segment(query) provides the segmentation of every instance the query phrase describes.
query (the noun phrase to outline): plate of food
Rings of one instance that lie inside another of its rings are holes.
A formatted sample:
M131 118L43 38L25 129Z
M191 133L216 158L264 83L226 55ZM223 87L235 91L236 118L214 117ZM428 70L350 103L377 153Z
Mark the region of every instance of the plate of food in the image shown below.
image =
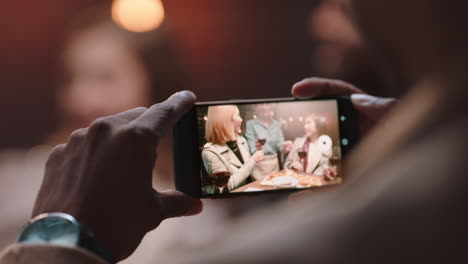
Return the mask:
M278 187L279 188L293 188L297 186L298 185L298 181L296 178L289 176L280 176L272 179L271 180L274 186Z

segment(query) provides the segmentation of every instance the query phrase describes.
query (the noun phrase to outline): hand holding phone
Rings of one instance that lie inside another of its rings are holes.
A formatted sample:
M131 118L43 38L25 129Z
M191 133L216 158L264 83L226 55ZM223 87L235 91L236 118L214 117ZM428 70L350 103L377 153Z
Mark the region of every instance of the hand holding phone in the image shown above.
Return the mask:
M389 111L400 101L395 98L386 98L373 96L365 93L365 92L351 84L340 80L329 79L314 77L310 77L296 83L292 88L292 95L297 98L306 99L310 99L328 96L350 96L352 104L356 111L358 120L359 132L361 136L366 135L385 115Z
M190 92L180 92L172 96L167 100L148 109L141 107L98 119L87 128L82 128L73 132L66 143L55 147L48 159L42 184L36 199L32 216L53 212L63 212L73 216L90 231L94 233L100 244L104 248L118 261L127 257L135 250L145 234L158 226L163 219L179 216L198 214L202 208L201 201L176 191L158 192L152 188L152 173L156 157L156 147L161 137L195 102L195 95ZM122 211L131 216L122 218Z
M340 96L349 95L352 103L356 111L360 136L365 136L400 100L393 98L384 98L372 96L364 93L365 92L351 84L338 80L329 79L314 77L307 78L293 85L292 90L292 94L297 98L308 99L326 96ZM313 194L313 192L305 191L291 195L290 200L293 201L300 200ZM337 160L334 155L330 160L334 166L336 164Z

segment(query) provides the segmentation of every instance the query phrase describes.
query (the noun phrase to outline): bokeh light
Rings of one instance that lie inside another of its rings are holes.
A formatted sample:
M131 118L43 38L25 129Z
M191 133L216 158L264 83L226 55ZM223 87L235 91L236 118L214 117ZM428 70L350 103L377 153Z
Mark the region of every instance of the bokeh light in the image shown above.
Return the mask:
M115 23L128 30L134 32L144 32L156 29L161 24L164 19L164 9L161 0L115 0L112 5L112 16L115 22Z

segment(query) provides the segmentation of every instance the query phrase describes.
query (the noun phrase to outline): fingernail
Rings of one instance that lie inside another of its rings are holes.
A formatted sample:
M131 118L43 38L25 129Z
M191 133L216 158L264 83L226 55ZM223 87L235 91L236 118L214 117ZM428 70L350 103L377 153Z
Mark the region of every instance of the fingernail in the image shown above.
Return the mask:
M363 94L352 94L351 97L352 102L354 103L358 103L358 104L367 102L371 99L369 95Z
M194 98L196 97L194 93L190 91L186 90L178 92L178 95L181 96L188 98Z
M292 87L294 88L295 87L305 82L307 79L302 79L302 80L295 82Z

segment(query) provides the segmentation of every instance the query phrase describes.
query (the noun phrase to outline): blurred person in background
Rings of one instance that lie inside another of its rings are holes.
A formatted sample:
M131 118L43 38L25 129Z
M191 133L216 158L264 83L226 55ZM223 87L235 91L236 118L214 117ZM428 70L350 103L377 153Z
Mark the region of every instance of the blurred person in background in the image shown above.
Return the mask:
M109 5L98 5L83 13L66 28L67 35L64 46L60 70L61 74L56 100L61 117L58 131L48 139L54 143L61 143L65 137L63 134L67 135L76 128L88 126L96 117L110 115L126 109L130 109L136 106L149 106L154 102L166 97L174 90L181 89L187 86L187 82L181 66L167 36L167 32L162 28L143 33L130 32L115 25L111 18Z
M314 74L321 77L344 80L357 86L368 93L380 96L387 96L398 97L402 95L402 91L397 88L399 84L393 76L387 72L379 57L375 55L362 38L361 34L346 13L342 0L319 0L317 5L310 14L307 25L307 30L312 42L312 56L311 61Z
M65 142L72 131L87 126L96 118L110 115L139 106L148 106L166 96L172 89L177 90L185 89L186 81L165 33L162 29L145 33L131 33L114 24L110 15L110 7L106 5L98 5L90 8L71 21L65 29L66 35L59 65L60 78L56 96L56 102L60 118L57 128L42 144L27 150L8 150L0 153L0 207L3 211L0 215L0 247L7 245L17 239L17 231L30 216L31 209L43 176L45 162L50 152L55 145ZM164 176L158 177L159 186L172 187L172 168L168 166L159 166L155 174ZM172 164L171 155L160 155L161 164ZM170 141L164 140L160 148L170 152Z

